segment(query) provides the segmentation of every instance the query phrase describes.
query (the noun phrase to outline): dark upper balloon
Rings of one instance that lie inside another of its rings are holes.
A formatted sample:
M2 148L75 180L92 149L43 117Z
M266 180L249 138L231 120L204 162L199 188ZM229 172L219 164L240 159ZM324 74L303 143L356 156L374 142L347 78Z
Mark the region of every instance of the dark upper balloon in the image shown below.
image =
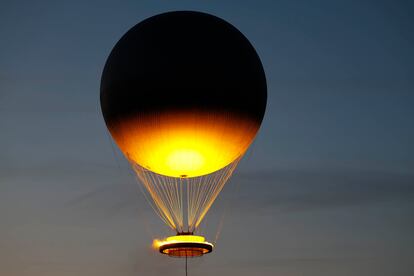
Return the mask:
M197 110L203 112L222 112L245 116L259 124L263 119L267 98L265 74L260 60L255 50L243 34L227 22L219 18L205 13L188 11L178 11L165 13L151 17L139 23L129 30L118 42L113 49L105 65L101 82L101 105L104 117L108 127L123 119L152 113Z

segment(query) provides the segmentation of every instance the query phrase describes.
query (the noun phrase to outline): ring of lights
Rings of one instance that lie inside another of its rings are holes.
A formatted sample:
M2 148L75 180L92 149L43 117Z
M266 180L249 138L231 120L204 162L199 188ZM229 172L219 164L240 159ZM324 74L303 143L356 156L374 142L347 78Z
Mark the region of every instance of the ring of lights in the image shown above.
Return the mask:
M172 257L197 257L209 253L213 250L213 244L205 241L204 237L191 235L181 235L169 237L165 240L159 242L158 247L160 253L165 254Z

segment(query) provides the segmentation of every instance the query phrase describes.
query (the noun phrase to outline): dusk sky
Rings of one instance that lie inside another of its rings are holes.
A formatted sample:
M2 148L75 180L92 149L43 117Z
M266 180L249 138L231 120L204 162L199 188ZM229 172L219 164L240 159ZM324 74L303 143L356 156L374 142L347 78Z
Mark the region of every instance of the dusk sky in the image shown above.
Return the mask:
M250 40L262 60L268 83L267 111L259 135L206 218L202 229L209 239L217 242L214 253L189 261L189 275L271 276L414 276L414 7L413 1L259 1L79 1L0 1L0 276L93 276L184 275L184 260L164 256L150 248L152 239L172 234L158 219L142 195L134 173L108 133L99 106L100 79L105 62L112 48L124 33L137 23L153 15L174 10L192 10L211 13L233 24Z

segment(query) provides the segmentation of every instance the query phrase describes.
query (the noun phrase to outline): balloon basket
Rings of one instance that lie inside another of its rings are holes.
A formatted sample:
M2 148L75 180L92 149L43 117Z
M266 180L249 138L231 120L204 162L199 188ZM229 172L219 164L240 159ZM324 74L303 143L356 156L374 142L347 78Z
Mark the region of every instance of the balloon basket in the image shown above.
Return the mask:
M213 248L213 244L206 241L204 237L200 236L193 235L189 233L181 233L177 235L169 237L164 240L160 241L158 240L154 241L154 246L158 249L160 253L167 255L171 257L199 257L203 255L211 252Z

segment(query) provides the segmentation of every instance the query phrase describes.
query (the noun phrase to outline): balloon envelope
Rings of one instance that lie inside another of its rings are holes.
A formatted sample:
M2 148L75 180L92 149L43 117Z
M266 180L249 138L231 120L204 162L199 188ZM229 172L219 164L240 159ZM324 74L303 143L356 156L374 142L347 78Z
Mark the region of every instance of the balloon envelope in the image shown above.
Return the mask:
M164 13L145 20L133 27L121 38L112 51L106 63L101 80L101 105L106 124L117 144L129 160L157 174L174 177L196 177L212 173L227 166L244 154L256 135L264 115L267 96L265 74L258 55L248 40L233 26L221 19L204 13L183 11Z

